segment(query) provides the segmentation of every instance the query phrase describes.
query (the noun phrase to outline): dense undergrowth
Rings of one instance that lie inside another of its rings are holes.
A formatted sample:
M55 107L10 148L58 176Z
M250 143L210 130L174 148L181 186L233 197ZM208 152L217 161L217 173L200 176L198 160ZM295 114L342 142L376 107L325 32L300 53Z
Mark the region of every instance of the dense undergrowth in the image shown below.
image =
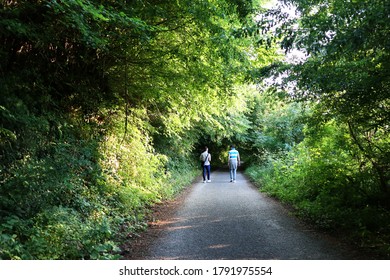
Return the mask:
M14 153L7 153L8 158L3 158L1 185L1 192L0 259L110 259L119 257L118 242L120 235L139 230L145 226L145 215L148 208L157 202L171 197L192 180L194 166L188 165L175 168L174 164L168 164L166 156L155 152L152 145L147 139L147 134L135 119L125 132L123 113L113 110L99 115L110 119L103 124L96 116L90 116L88 121L74 115L70 118L42 115L34 116L19 99L15 104L13 112L2 110L3 117L18 121L19 147ZM17 139L9 138L9 145ZM8 161L12 161L11 165L4 165Z
M316 227L339 235L346 241L354 244L362 249L362 257L365 253L381 258L388 259L390 255L390 211L388 205L388 197L381 191L380 179L372 163L366 160L350 135L347 125L341 125L333 120L329 122L310 127L306 126L302 131L304 135L304 140L286 149L282 149L277 153L269 153L262 158L261 163L253 164L246 170L246 174L259 186L260 190L293 207L295 214L302 218ZM382 135L378 131L377 146L385 149L388 136ZM283 143L280 138L273 138L274 144ZM290 130L294 127L290 126Z

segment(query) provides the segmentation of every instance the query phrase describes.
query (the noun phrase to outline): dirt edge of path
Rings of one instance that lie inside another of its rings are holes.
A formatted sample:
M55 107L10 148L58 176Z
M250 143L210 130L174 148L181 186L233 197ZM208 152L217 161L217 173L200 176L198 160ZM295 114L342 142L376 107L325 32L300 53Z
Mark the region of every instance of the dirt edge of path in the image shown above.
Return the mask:
M183 204L187 196L192 190L196 181L195 179L191 184L180 192L179 195L170 200L166 200L153 206L149 214L146 219L147 226L145 230L133 236L129 237L121 247L121 255L123 260L143 260L147 258L150 247L153 243L164 231L168 225L174 222L174 217L176 212Z

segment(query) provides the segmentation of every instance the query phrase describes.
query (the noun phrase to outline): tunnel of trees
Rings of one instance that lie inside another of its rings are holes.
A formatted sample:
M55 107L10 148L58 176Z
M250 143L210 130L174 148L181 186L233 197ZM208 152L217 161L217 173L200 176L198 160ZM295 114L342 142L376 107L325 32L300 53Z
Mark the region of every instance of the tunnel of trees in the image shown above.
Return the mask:
M276 5L260 0L131 0L125 1L105 0L2 0L0 7L0 259L120 259L120 245L123 239L145 229L147 214L151 206L172 198L199 175L199 154L205 144L213 155L213 168L225 166L228 147L233 142L240 150L246 173L261 190L292 206L297 215L324 230L343 233L351 242L384 258L390 258L390 0L283 0Z

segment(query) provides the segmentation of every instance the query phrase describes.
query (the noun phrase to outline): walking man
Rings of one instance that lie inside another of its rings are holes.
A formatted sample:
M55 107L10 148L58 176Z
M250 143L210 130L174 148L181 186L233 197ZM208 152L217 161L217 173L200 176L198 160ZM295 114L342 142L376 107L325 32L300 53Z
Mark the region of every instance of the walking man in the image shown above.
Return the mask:
M238 151L236 150L234 145L232 145L231 148L228 153L228 164L230 171L230 182L236 182L236 175L237 167L240 166L240 156Z
M211 166L210 161L211 163L211 155L208 151L208 147L206 145L205 148L204 152L200 155L200 159L202 163L203 169L203 182L206 183L206 178L207 180L207 182L211 182L210 178Z

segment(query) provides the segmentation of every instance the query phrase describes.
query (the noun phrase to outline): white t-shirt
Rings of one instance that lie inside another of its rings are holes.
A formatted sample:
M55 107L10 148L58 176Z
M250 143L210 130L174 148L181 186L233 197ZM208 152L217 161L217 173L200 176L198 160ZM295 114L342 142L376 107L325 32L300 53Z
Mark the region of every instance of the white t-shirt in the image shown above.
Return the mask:
M205 165L210 165L211 158L211 154L208 153L208 151L206 151L202 153L200 157L201 160L206 162L203 164Z

